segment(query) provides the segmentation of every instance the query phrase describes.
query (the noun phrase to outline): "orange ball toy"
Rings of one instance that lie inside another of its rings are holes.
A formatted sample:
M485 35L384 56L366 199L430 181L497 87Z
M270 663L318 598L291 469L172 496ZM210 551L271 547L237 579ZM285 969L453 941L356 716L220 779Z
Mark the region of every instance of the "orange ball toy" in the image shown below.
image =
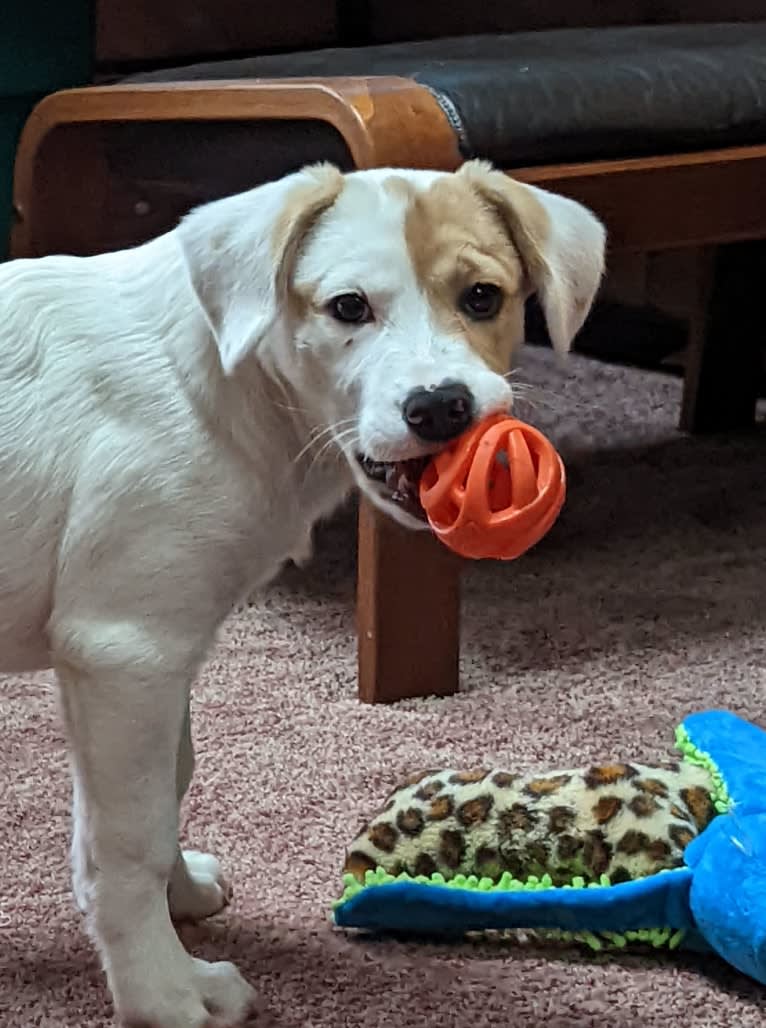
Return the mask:
M519 557L539 541L553 525L563 504L566 490L564 465L553 445L535 428L514 418L496 415L477 424L431 460L423 473L420 484L420 500L433 531L444 544L463 557L509 560Z

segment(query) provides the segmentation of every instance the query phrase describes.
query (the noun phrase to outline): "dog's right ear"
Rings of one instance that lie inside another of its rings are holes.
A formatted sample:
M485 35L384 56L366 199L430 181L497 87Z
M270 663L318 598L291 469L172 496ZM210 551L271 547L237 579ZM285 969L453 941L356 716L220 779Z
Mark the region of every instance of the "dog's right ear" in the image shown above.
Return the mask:
M253 352L275 326L286 298L286 292L302 243L319 216L333 204L343 187L343 175L332 165L316 165L239 195L210 203L194 210L179 225L177 233L192 285L217 344L224 373L231 374L246 355Z
M590 210L569 198L512 179L480 159L466 162L457 173L469 182L479 196L499 217L519 252L533 290L539 295L552 343L559 353L568 352L590 309L603 276L606 236L604 226Z

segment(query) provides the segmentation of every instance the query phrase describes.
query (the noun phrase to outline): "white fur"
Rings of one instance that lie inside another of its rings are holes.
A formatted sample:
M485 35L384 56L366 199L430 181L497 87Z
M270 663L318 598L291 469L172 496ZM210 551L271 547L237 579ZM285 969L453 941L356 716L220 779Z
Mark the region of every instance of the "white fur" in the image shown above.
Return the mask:
M550 220L552 230L550 239L543 255L546 267L543 280L538 285L540 299L552 344L559 353L567 353L574 338L580 330L589 312L604 271L605 232L601 223L585 211L581 205L570 199L529 185L524 186L543 206Z
M414 456L427 449L407 434L399 409L410 388L458 377L474 390L481 414L509 406L510 388L463 343L440 335L414 276L403 238L403 205L380 186L386 170L350 175L340 196L309 236L295 270L295 282L313 284L326 296L362 288L377 311L373 325L343 327L321 313L299 322L289 319L276 280L270 246L274 224L293 188L317 174L308 171L197 210L176 230L134 250L85 259L58 257L8 263L0 269L0 658L4 671L55 667L71 749L75 788L74 887L102 957L120 1018L156 1028L225 1028L241 1022L253 995L232 965L193 961L177 938L170 919L207 916L225 904L229 894L215 859L177 849L178 806L191 777L193 761L188 715L189 688L222 620L245 592L267 581L291 555L304 556L312 525L358 484L396 517L400 513L361 477L354 455L360 450L380 459ZM576 234L594 224L591 215L575 205L562 209L564 232L554 235L546 309L560 343L580 326L582 282L590 304L604 241ZM426 188L436 173L400 172Z

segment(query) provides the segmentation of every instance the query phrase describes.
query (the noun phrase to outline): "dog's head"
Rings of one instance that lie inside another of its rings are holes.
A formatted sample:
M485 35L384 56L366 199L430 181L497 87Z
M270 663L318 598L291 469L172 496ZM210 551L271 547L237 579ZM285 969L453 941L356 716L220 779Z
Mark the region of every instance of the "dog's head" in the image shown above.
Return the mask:
M510 408L512 397L508 376L513 353L524 337L524 302L537 292L555 348L566 352L589 311L603 271L605 233L595 216L575 202L513 180L482 162L472 161L453 174L389 169L343 174L329 166L312 167L239 196L201 207L181 223L179 235L194 289L207 318L227 375L254 358L275 370L294 392L297 405L342 449L361 488L393 516L409 521L416 509L417 481L425 459L480 418Z

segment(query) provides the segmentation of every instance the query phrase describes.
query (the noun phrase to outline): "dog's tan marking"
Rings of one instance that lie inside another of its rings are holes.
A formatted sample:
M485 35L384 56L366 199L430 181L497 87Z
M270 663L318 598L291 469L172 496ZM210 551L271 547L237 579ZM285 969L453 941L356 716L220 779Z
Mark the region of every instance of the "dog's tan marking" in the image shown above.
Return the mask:
M519 252L530 284L534 288L538 288L549 271L544 256L550 240L552 227L547 212L526 186L481 160L466 162L456 177L469 185L472 190L494 214Z
M428 298L438 323L449 333L463 337L493 370L503 373L510 367L512 352L523 341L524 325L525 275L518 250L500 220L472 187L469 180L456 176L435 182L429 189L411 196L405 216L405 238L418 281ZM459 308L461 294L477 283L491 283L502 290L504 298L499 314L491 320L474 321Z
M271 243L277 278L277 287L298 316L304 316L312 301L312 291L292 288L292 275L303 245L316 222L335 202L343 189L344 181L342 173L332 165L319 164L314 170L313 181L296 187L289 195L274 227Z

